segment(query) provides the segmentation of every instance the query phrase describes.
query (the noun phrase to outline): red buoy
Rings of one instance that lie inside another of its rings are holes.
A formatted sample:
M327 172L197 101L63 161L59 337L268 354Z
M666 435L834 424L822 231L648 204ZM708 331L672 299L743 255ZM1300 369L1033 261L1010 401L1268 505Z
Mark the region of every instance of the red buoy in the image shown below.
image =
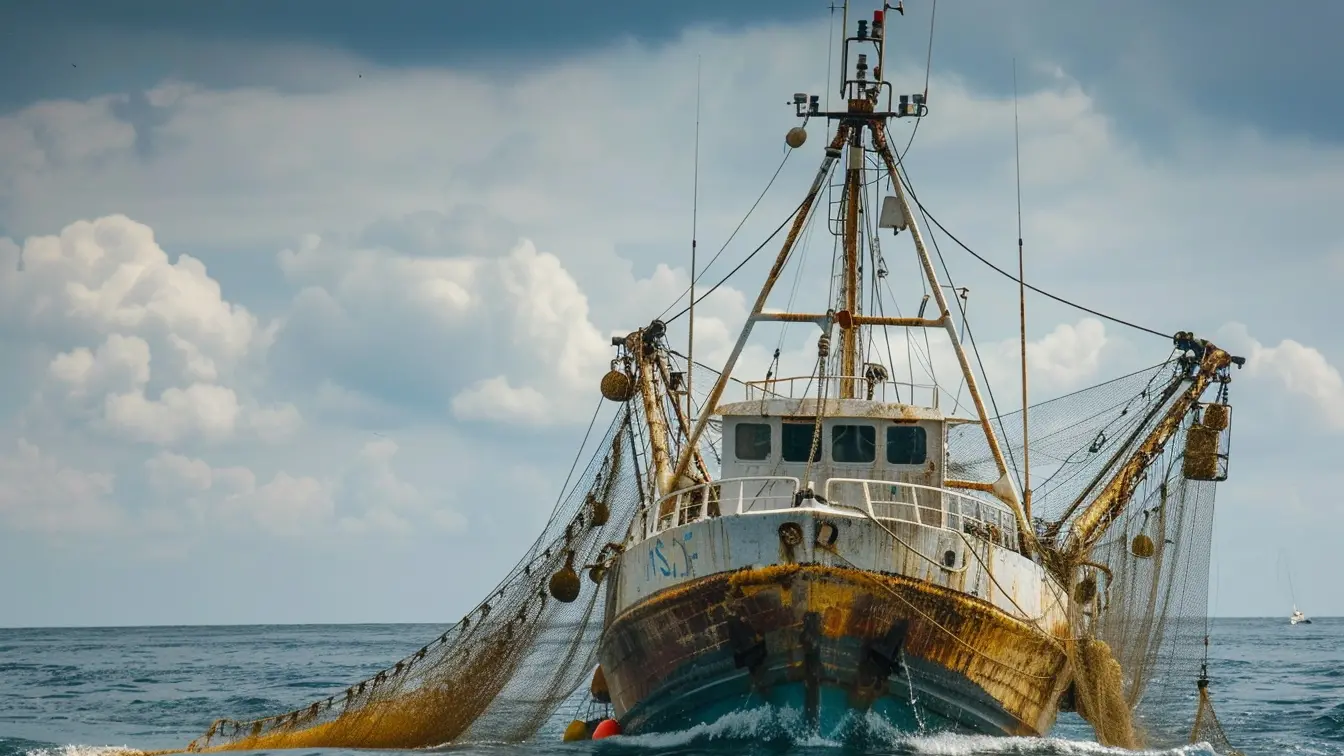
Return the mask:
M621 728L618 722L614 719L609 718L600 722L593 731L591 737L592 740L597 740L620 734Z

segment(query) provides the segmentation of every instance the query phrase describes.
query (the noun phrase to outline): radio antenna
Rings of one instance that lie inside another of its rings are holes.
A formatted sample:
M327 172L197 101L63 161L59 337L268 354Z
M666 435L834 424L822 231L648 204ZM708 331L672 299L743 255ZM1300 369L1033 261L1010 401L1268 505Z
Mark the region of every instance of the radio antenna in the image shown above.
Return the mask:
M701 86L701 59L698 54L697 59L695 129L694 134L692 232L690 269L690 300L688 312L688 343L686 373L687 419L695 416L692 388L692 378L694 366L694 352L695 294L695 285L697 270L698 194L698 153L700 126Z
M1026 520L1030 525L1032 514L1031 506L1032 502L1030 479L1030 452L1028 430L1028 375L1023 242L1020 155L1020 143L1018 109L1018 89L1016 67L1016 61L1014 57L1013 65L1014 121L1016 185L1019 277L1019 298L1021 373L1023 449L1023 508Z

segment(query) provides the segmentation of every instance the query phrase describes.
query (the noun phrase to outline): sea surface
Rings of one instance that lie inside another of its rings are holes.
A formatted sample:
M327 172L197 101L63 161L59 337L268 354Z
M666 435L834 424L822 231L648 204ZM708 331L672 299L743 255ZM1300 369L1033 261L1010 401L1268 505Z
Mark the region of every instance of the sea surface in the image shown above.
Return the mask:
M416 649L443 629L433 625L322 625L41 629L0 629L0 756L111 756L121 747L145 749L182 747L221 716L250 717L284 711L334 692ZM1211 658L1212 689L1217 712L1234 745L1248 754L1344 754L1344 618L1317 619L1312 625L1290 626L1285 618L1215 620ZM820 737L791 734L766 712L748 712L684 732L561 745L558 732L543 734L535 743L455 745L432 750L474 756L528 756L551 753L610 756L805 754L845 756L859 752ZM1091 729L1075 715L1067 714L1046 739L1001 739L929 733L897 737L867 746L865 754L1121 754L1091 742ZM308 750L291 752L362 756L369 752ZM1198 754L1211 752L1197 745L1160 753Z

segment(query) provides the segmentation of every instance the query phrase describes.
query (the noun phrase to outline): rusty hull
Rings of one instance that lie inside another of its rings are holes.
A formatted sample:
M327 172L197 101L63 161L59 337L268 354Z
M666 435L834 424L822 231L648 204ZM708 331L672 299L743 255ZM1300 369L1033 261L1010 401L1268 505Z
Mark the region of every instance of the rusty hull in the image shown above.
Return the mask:
M851 714L877 714L899 729L933 727L990 734L1040 735L1053 725L1068 669L1062 640L1033 625L1011 618L988 602L925 581L822 564L785 564L717 573L662 590L609 619L598 652L617 714L627 732L676 729L716 719L724 714L765 703L799 707L812 726L830 727Z

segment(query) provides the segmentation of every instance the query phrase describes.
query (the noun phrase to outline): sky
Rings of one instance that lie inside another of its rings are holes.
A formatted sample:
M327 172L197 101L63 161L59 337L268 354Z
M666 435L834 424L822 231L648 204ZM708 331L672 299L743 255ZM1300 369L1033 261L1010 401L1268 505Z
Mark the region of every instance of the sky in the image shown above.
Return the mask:
M698 249L718 250L784 160L779 177L707 277L715 281L787 218L816 171L825 134L813 123L807 145L785 157L792 93L833 90L826 66L837 18L825 0L653 3L421 3L408 0L207 4L132 1L1 4L0 118L0 626L452 621L477 602L542 528L593 411L612 336L644 325L677 298L689 280L697 73L700 69ZM1337 221L1344 169L1344 54L1332 43L1344 6L1304 1L1277 15L1254 3L946 3L937 8L929 56L931 1L915 0L889 24L888 76L902 92L929 90L930 108L906 160L919 199L957 237L1000 265L1015 265L1014 67L1017 81L1026 275L1036 286L1162 332L1191 330L1248 359L1230 387L1235 416L1230 480L1219 487L1210 597L1215 615L1286 616L1294 600L1310 615L1344 614L1344 589L1330 576L1343 518L1344 384L1335 292L1344 281L1344 238ZM1171 343L1035 296L1027 300L1033 402L1161 362ZM1002 410L1016 409L1016 288L936 234L955 285L968 287L971 325ZM698 308L697 357L712 364L725 358L769 262L761 255ZM830 242L817 238L796 280L824 282ZM918 279L907 249L888 251L898 291ZM781 340L787 365L806 365L812 335ZM747 350L744 371L765 371L775 332Z

